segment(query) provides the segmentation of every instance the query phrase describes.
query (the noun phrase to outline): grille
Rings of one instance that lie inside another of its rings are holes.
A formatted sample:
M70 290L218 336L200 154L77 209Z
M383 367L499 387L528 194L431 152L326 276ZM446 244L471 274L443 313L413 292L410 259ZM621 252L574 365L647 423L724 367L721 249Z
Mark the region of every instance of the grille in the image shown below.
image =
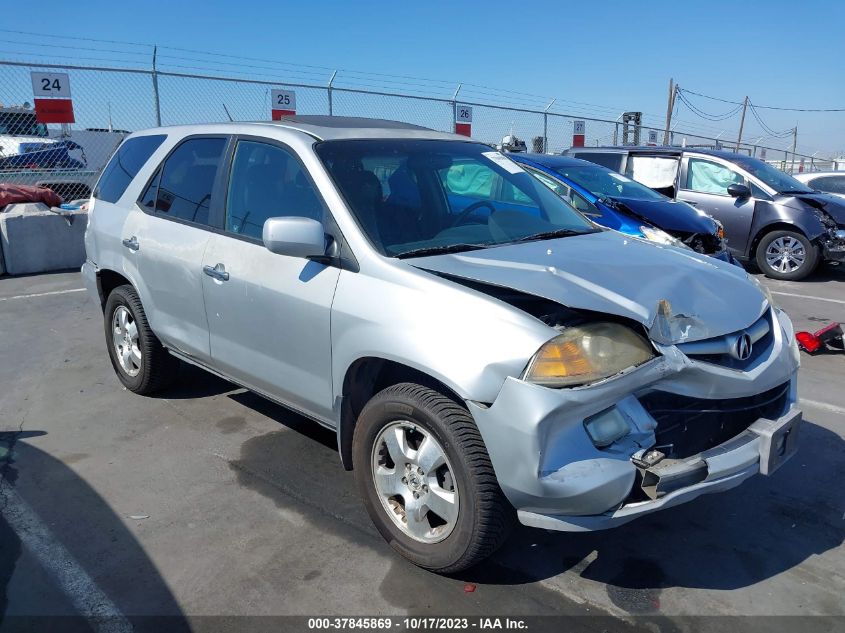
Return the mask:
M657 391L651 392L639 398L642 405L657 422L655 447L670 458L680 459L691 456L718 445L738 435L759 418L777 419L783 412L786 404L789 382L754 396L731 399L700 399Z
M686 343L676 345L683 353L694 360L710 363L737 370L743 370L753 365L760 357L768 356L771 351L774 341L772 315L770 309L765 314L749 327L743 330L719 337ZM750 336L752 343L751 355L743 360L737 359L731 354L731 350L735 348L738 337L746 333Z

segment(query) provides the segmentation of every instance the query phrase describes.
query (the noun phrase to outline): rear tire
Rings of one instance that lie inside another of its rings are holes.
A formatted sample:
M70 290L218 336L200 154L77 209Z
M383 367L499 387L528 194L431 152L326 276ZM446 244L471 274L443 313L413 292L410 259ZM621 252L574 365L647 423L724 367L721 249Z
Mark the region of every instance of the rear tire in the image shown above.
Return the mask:
M501 491L482 438L469 412L451 399L432 389L411 383L402 383L388 388L375 395L364 407L354 431L353 454L356 481L368 513L381 535L400 554L415 564L440 573L454 573L473 566L494 552L506 539L514 522L515 513Z
M150 328L143 307L135 289L130 285L122 285L111 291L106 302L104 312L104 323L106 342L112 364L119 380L129 390L142 395L148 395L160 390L172 383L178 373L179 361L167 352Z
M756 251L756 262L759 269L768 277L775 279L797 281L805 278L814 272L819 262L820 256L820 248L800 232L785 230L777 230L766 234L761 238Z

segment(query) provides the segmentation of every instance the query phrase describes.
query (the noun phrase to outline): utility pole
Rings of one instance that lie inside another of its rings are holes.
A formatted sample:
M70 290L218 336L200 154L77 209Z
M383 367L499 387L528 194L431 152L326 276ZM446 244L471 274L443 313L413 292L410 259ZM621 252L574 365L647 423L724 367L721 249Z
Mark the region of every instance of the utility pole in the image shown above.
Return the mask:
M793 129L793 133L792 156L791 171L790 173L794 174L795 172L796 146L797 148L797 123Z
M735 147L735 151L738 152L742 137L745 117L748 104L748 96L746 96L744 100L739 130L737 142Z
M672 114L674 109L675 96L679 86L674 85L673 79L670 77L669 86L669 96L667 106L666 123L664 132L663 145L665 146L669 145L669 135L670 131Z

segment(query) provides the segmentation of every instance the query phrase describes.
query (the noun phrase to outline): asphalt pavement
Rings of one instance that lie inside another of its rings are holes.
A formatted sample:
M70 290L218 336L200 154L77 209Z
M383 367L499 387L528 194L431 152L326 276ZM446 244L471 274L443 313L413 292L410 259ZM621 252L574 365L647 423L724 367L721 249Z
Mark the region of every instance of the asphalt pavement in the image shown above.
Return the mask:
M668 622L682 631L683 616L768 615L829 615L825 630L842 629L845 617L845 353L803 356L800 390L806 420L799 454L771 477L758 476L726 494L712 495L605 532L566 535L521 527L493 559L456 577L442 577L419 569L399 558L377 534L357 497L352 474L342 469L334 443L334 434L281 407L194 368L183 368L180 384L157 397L141 397L124 390L112 372L105 348L101 312L86 293L77 272L0 279L0 468L4 481L0 498L0 630L14 630L20 616L77 616L92 629L130 630L134 616L170 616L190 631L201 616L274 615L581 615L569 630L607 630L606 617L646 628ZM814 279L799 283L764 281L799 329L815 330L832 321L845 321L845 267L826 266ZM706 628L735 631L735 626L710 622Z

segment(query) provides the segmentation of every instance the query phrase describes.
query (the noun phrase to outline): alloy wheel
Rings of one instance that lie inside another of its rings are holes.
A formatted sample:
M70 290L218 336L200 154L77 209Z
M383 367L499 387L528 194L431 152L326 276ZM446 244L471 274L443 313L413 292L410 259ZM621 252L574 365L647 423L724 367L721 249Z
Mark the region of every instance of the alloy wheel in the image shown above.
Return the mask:
M410 421L403 420L390 423L381 430L373 446L372 459L373 481L383 508L401 531L413 539L423 543L435 543L447 538L456 525L459 507L459 497L451 466L442 447L430 433Z
M774 270L780 273L790 273L802 267L806 261L807 255L806 249L799 239L788 236L783 236L775 239L767 246L765 254L767 264Z
M131 377L137 376L141 370L142 356L139 346L138 328L132 314L126 306L120 305L115 309L112 319L112 340L117 359L123 371Z

